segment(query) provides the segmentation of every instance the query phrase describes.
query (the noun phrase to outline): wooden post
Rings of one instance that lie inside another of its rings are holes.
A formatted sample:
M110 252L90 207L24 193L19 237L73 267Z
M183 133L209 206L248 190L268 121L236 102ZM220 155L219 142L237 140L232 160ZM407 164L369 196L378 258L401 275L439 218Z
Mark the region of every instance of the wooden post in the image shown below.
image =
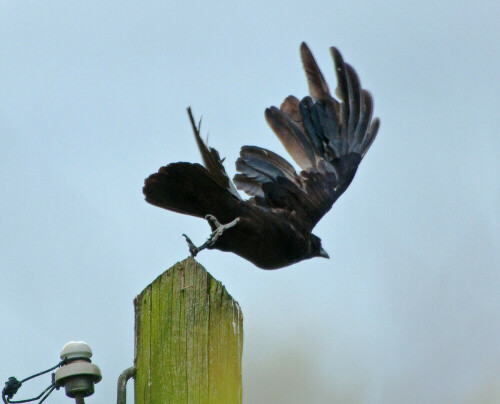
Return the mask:
M228 294L224 286L216 280L199 264L192 257L176 264L160 276L134 299L135 312L135 404L171 404L242 403L242 394L241 363L243 340L243 318L239 304Z

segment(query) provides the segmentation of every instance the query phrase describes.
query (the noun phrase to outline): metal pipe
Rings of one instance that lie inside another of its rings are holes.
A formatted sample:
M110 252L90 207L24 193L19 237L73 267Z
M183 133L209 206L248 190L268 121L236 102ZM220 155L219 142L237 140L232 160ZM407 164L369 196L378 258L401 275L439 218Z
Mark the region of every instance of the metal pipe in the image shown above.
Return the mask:
M74 397L75 401L75 404L85 404L84 397L82 396L76 396Z
M136 371L135 367L130 367L122 372L118 379L117 392L117 404L126 404L126 384L129 379L135 376L136 372Z

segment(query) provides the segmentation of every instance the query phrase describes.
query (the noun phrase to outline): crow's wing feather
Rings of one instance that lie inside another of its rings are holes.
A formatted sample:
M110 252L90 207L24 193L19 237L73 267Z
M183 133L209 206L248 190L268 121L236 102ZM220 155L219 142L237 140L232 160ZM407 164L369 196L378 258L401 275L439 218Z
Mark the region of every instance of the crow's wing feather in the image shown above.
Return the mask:
M354 69L344 61L339 51L335 48L331 48L338 83L336 93L340 100L332 97L327 84L309 48L304 42L301 46L301 56L308 83L310 97L305 97L300 101L294 96L287 97L279 109L274 107L266 109L266 120L294 160L304 170L297 174L290 164L274 153L260 148L246 146L242 148L236 167L239 172L234 179L237 188L257 197L259 205L288 212L289 219L297 227L310 231L351 183L360 162L375 138L379 127L379 122L376 118L372 120L373 100L369 92L361 88L359 79Z
M260 206L275 209L276 213L286 215L288 220L297 228L308 233L334 202L335 194L330 191L337 183L337 175L334 171L332 166L324 161L310 170L302 171L299 176L288 162L273 152L254 146L243 146L236 164L239 174L235 174L234 181L237 188L244 191L248 194L258 198L253 201Z
M240 152L240 156L236 162L236 169L241 174L236 174L234 178L234 182L237 188L244 191L250 195L264 197L263 184L271 182L276 182L280 176L297 185L298 177L294 168L284 159L271 151L255 146L243 146Z
M199 149L205 167L214 179L220 186L225 188L240 200L241 198L234 185L228 177L217 150L207 146L201 137L200 133L201 119L197 126L196 124L190 107L187 109L197 145Z
M256 146L243 146L240 153L240 157L236 163L237 170L243 172L244 168L240 169L240 164L245 164L251 166L258 167L259 164L264 166L264 172L273 179L275 179L279 176L282 176L293 182L297 181L297 174L293 166L280 156L273 152Z
M284 113L276 107L270 107L265 110L265 118L288 152L302 169L307 169L316 165L316 154L309 140L297 124Z
M294 122L301 127L302 123L302 118L300 112L300 100L294 96L290 94L283 102L280 107L281 110Z
M377 117L371 121L371 123L369 129L366 133L361 143L360 148L361 157L363 158L373 142L378 132L380 125L380 121Z
M309 92L311 96L314 100L323 99L328 96L330 93L328 85L325 80L323 75L316 62L311 52L306 44L302 42L300 49L301 56L303 67L307 77Z

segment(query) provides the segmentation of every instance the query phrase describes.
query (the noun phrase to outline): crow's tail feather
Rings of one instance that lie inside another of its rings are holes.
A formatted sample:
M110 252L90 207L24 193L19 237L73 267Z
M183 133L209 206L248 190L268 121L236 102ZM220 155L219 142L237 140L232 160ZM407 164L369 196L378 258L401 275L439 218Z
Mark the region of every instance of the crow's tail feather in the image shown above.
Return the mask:
M151 204L169 210L202 218L209 214L213 215L223 224L236 218L239 212L239 206L238 199L226 189L220 186L202 165L181 162L173 163L161 168L157 173L153 174L146 179L143 191L146 201Z

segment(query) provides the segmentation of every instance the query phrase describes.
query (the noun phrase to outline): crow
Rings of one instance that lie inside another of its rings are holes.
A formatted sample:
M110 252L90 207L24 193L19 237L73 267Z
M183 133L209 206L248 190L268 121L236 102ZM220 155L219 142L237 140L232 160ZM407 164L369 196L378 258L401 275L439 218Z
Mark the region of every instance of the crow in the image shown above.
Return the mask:
M218 152L203 141L200 134L201 121L196 125L191 109L187 108L189 118L204 165L182 162L168 164L145 180L143 192L148 203L168 210L207 219L213 233L199 248L184 234L192 257L205 248L233 252L263 269L277 269L314 257L329 257L317 236L311 233L314 227L351 183L359 165L375 138L379 128L379 118L372 118L373 99L369 92L361 88L359 79L353 67L344 61L339 49L330 47L337 80L336 99L331 94L327 83L307 45L302 42L300 52L310 94L301 100L289 95L279 108L273 107L265 109L265 118L288 152L302 170L298 174L289 162L273 152L257 146L243 146L236 162L237 173L232 182L227 175ZM252 196L244 201L235 188Z

